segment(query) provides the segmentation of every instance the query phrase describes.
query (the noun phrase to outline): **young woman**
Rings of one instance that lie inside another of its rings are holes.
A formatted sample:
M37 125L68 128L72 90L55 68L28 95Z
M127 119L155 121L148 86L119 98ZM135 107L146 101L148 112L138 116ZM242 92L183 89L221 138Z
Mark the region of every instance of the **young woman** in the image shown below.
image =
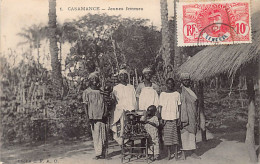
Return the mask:
M93 139L95 152L96 155L94 159L104 159L105 157L105 143L107 138L105 137L107 136L106 131L105 118L106 110L104 101L103 96L100 91L100 81L96 72L89 74L89 86L83 93L83 102L85 105L86 114L88 115L90 121Z
M137 109L136 104L135 90L133 85L128 84L128 74L126 70L123 69L119 71L119 84L114 87L112 93L112 97L116 103L116 106L114 112L111 128L114 133L113 135L114 139L118 142L119 145L122 145L122 136L124 132L123 130L125 118L125 111L130 111L135 110Z
M200 157L195 153L196 149L196 137L198 121L198 114L199 116L198 109L198 103L196 94L191 90L191 81L188 73L184 73L182 74L181 75L182 82L181 101L182 101L181 108L181 114L180 118L182 126L181 132L182 148L182 159L186 159L186 156L191 155L189 156L196 159L200 159Z
M167 89L166 91L161 93L160 95L159 102L159 112L161 113L161 117L163 121L164 126L163 129L163 135L164 145L167 146L168 152L168 159L172 158L171 157L171 148L173 147L175 151L175 157L177 160L177 150L179 142L178 137L177 124L179 124L179 114L181 102L180 99L180 93L178 93L175 89L175 84L173 79L171 78L170 78L166 80L166 85Z
M152 75L152 71L150 68L146 68L142 71L144 80L141 84L140 82L136 90L136 95L137 101L139 108L139 110L147 110L147 108L151 105L155 105L157 108L158 104L158 100L159 86L154 83L151 82Z

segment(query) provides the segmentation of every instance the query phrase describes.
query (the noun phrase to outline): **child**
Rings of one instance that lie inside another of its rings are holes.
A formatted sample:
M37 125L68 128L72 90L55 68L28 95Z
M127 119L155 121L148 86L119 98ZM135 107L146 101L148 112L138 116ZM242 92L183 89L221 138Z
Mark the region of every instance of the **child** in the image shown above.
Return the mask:
M179 143L177 129L177 124L179 124L179 120L177 123L177 121L179 118L180 105L181 105L180 97L180 93L174 90L175 84L173 79L169 77L166 81L166 85L167 89L166 92L162 92L160 95L159 102L159 111L161 114L161 119L162 117L164 124L163 131L164 137L163 135L164 141L164 145L167 146L168 152L168 161L171 157L171 151L172 145L175 151L175 157L177 160L177 147Z
M156 107L157 106L152 105L148 107L146 114L145 128L148 134L150 135L153 145L151 145L149 151L148 150L148 154L152 154L151 150L150 149L153 147L155 157L153 158L156 160L160 159L159 158L159 142L158 131L159 121L157 116L155 115L157 110Z
M104 118L106 111L103 96L100 92L100 84L99 79L97 73L94 72L89 75L89 86L83 93L83 101L86 105L86 114L88 115L91 126L92 134L94 145L95 153L96 155L94 159L104 159L105 157L105 149L106 135L107 137L106 130L105 120Z

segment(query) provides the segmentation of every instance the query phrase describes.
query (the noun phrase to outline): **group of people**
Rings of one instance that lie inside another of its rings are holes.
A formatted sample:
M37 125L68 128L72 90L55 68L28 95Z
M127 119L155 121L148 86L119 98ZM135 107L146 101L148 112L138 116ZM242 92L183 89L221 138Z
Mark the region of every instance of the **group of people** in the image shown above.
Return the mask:
M112 112L111 120L107 121L109 111L108 104L106 100L107 95L100 88L100 81L98 73L94 72L89 75L89 86L83 93L83 102L90 121L95 151L95 159L102 159L106 158L107 127L113 131L113 137L120 146L123 141L122 137L124 132L123 128L125 123L126 111L141 110L146 112L142 118L145 123L145 128L151 139L152 140L155 159L161 159L160 153L162 145L168 149L168 159L171 159L171 150L175 150L175 156L177 156L179 148L182 152L181 155L181 159L185 159L188 155L194 158L201 158L195 154L196 146L196 136L198 119L198 114L197 95L190 89L191 83L189 74L185 73L181 75L182 82L181 87L181 94L176 90L174 78L168 78L166 81L166 90L161 92L159 86L152 82L151 83L152 74L152 70L146 67L143 71L143 82L138 84L136 90L133 85L128 84L128 72L124 69L120 70L118 76L119 83L112 88L111 99L116 104Z

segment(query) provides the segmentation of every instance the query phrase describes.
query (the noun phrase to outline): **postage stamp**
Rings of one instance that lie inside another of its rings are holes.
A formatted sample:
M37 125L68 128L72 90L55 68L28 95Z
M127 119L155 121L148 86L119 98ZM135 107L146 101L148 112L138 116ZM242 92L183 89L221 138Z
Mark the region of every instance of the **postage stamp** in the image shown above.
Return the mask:
M199 1L181 2L177 3L177 22L178 46L188 46L209 45L232 44L247 43L251 43L251 25L250 4L250 0L227 0L223 1Z

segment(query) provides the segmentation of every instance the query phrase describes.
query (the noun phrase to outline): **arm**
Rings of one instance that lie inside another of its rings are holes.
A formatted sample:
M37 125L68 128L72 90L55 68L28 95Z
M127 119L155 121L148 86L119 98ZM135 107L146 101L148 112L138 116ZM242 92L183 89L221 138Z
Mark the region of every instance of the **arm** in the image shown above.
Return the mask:
M187 111L187 107L184 92L182 92L181 97L181 101L182 105L181 105L180 120L181 122L183 127L188 125L189 120Z
M111 100L113 104L116 104L117 103L116 96L116 92L113 88L113 90L111 94Z
M88 105L84 103L84 107L85 113L87 117L88 118L89 118L88 111Z
M87 117L88 118L89 118L88 111L88 96L86 91L84 91L82 96L84 107L85 113Z
M177 113L178 111L178 116L182 115L181 114L181 105L178 105L178 109ZM177 126L181 126L181 121L179 117L177 117Z
M163 100L164 100L164 96L163 92L162 92L159 97L159 101L158 105L159 103L157 110L158 108L157 112L157 116L160 121L162 118L162 107L164 103Z
M197 118L196 123L199 128L200 126L200 112L199 103L198 99L194 102L196 103L195 106L196 104Z
M136 103L137 109L138 111L139 109L139 97L136 97L136 101L137 105Z
M157 116L159 119L163 119L161 118L162 106L161 105L158 106Z
M146 123L151 125L157 128L159 127L156 125L157 124L149 121L146 121Z
M180 120L181 112L181 97L180 99L181 96L178 92L177 106L178 104L177 109L177 126L180 126L181 124L181 118Z
M157 128L159 127L159 122L158 117L154 116L153 117L149 119L146 123L151 125Z

